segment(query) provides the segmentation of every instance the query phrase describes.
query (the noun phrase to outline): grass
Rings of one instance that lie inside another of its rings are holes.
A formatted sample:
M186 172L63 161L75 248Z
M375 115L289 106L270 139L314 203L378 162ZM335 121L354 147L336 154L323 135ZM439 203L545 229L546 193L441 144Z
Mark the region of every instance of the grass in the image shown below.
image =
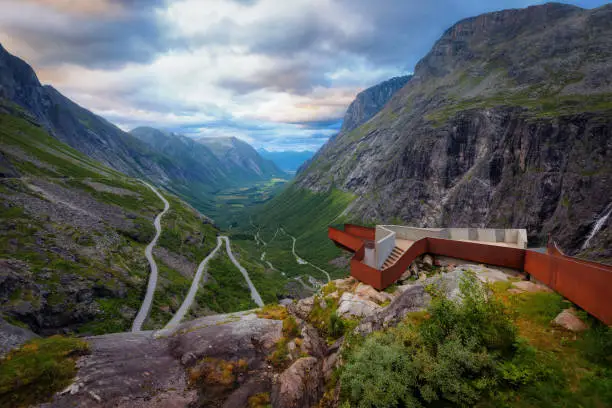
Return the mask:
M611 94L591 95L570 95L540 94L541 90L537 88L530 88L510 95L506 93L484 98L479 97L462 100L450 100L450 104L434 112L429 113L424 117L438 127L446 123L449 119L462 110L489 108L500 106L513 106L525 108L534 119L550 118L585 112L612 112Z
M353 195L336 190L325 193L314 193L291 185L270 202L253 212L252 218L255 225L261 227L260 233L269 241L278 228L282 227L290 234L296 237L296 251L299 256L329 272L332 278L345 276L347 271L329 264L330 260L342 256L343 252L334 245L327 237L327 226L333 222L341 222L339 216L355 198ZM326 280L325 275L311 267L307 268L296 264L291 252L292 242L288 237L277 237L272 246L266 249L270 255L266 257L290 276L295 276L307 274ZM253 228L247 220L243 220L240 230L254 232Z
M81 340L68 337L54 336L43 339L35 339L27 343L20 348L13 351L0 361L0 406L23 407L44 402L50 399L52 395L69 385L76 373L76 358L88 351L89 347L87 343Z
M43 195L31 190L24 179L4 179L0 186L0 192L10 198L0 203L0 221L9 227L0 237L0 245L3 249L3 257L26 262L34 283L50 294L46 299L37 292L15 290L8 294L12 307L18 307L20 302L27 301L38 307L46 301L57 309L61 309L69 320L76 307L77 297L69 291L70 286L60 284L66 276L78 280L83 287L92 289L95 307L99 312L84 319L80 318L71 325L77 333L94 335L128 330L144 295L149 273L149 266L144 256L144 248L154 236L153 217L164 208L162 201L144 184L96 162L50 136L41 127L37 127L18 115L0 114L0 151L23 176L43 180L69 190L71 194L80 195L108 205L115 214L130 218L130 222L118 228L106 224L100 229L94 231L73 227L70 220L52 221L44 214L28 214L21 205L11 205L11 198L45 200ZM161 193L170 201L171 208L162 220L163 230L158 245L197 264L205 257L216 244L216 228L202 219L193 209L163 189ZM160 266L160 287L151 312L153 325L160 325L181 301L190 282L168 267ZM98 190L91 185L91 180L109 187ZM115 193L111 188L127 190L129 194ZM66 239L70 239L71 245L66 245Z
M576 334L551 326L550 322L564 309L572 305L556 293L537 293L507 294L506 289L496 289L496 296L503 301L514 315L514 320L520 335L534 350L532 358L545 368L555 374L549 378L527 384L519 390L505 392L487 402L483 402L482 407L496 406L527 407L554 406L563 407L603 407L612 405L612 330L588 316L587 321L592 327L583 333Z

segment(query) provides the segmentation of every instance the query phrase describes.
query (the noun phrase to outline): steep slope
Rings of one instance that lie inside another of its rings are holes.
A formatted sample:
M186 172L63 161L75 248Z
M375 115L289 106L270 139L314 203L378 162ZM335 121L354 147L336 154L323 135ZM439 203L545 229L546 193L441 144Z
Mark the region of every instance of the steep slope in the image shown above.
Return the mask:
M263 158L271 160L281 169L288 172L295 172L303 163L312 158L315 152L313 151L269 151L265 149L259 149L258 152Z
M71 101L56 90L50 86L42 86L32 68L25 62L9 53L0 44L0 98L11 102L30 112L37 122L47 130L50 135L103 164L130 176L146 178L158 185L162 185L188 201L202 211L207 211L213 208L211 192L228 185L214 158L209 151L196 166L193 159L179 160L166 154L167 145L148 144Z
M212 152L204 146L187 137L148 127L138 127L129 133L144 143L151 149L164 154L172 163L176 163L183 171L183 175L186 182L172 182L169 187L173 191L190 201L199 209L208 212L212 210L212 202L214 193L229 186L233 185L230 175L226 173L224 166Z
M410 74L406 76L395 77L371 87L359 93L356 97L354 101L350 104L344 117L341 132L349 132L366 122L379 112L387 103L396 92L405 86L412 77Z
M222 163L224 171L229 175L233 181L238 182L261 180L265 180L277 176L283 177L287 175L271 161L262 158L252 146L245 142L233 137L222 138L222 137L197 138L197 142L208 148L217 158Z
M0 97L16 104L31 112L38 122L54 137L96 160L128 175L149 177L155 180L161 180L173 177L180 178L180 170L162 156L153 152L136 139L100 117L75 104L50 86L42 86L32 68L22 60L10 54L0 45Z
M10 322L25 325L38 334L74 332L87 333L102 333L128 330L140 304L147 282L149 266L144 255L144 249L154 235L153 218L164 208L161 200L145 185L97 162L51 137L30 113L13 104L0 101L0 275L0 314ZM172 206L162 220L162 233L154 252L159 269L159 279L150 316L144 328L162 327L180 303L189 286L197 264L215 244L216 229L209 220L169 193L161 191Z
M430 51L417 65L414 76L375 117L352 131L342 132L321 150L306 170L299 174L295 186L319 192L341 189L359 196L349 214L360 221L398 221L421 226L450 226L526 227L533 242L543 242L549 233L570 253L579 252L590 231L612 200L608 194L612 166L612 4L591 11L563 4L547 4L523 9L501 11L463 20L447 30ZM612 232L605 226L592 241L589 256L598 259L611 259Z

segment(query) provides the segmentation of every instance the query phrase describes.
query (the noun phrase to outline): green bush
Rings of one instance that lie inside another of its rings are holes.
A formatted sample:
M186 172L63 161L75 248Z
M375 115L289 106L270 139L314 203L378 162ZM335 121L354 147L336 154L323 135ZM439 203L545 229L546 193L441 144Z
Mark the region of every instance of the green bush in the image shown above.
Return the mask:
M490 395L498 388L515 386L547 374L538 370L529 360L530 347L518 341L516 331L508 313L502 304L489 297L487 289L480 284L473 275L468 275L460 284L462 302L457 303L442 297L435 298L428 310L430 317L418 325L409 321L385 332L372 334L349 354L341 376L342 398L354 406L363 407L434 406L472 406L484 396Z
M344 333L345 329L345 325L343 319L339 317L335 311L330 314L328 326L328 332L331 337L336 338L341 337Z

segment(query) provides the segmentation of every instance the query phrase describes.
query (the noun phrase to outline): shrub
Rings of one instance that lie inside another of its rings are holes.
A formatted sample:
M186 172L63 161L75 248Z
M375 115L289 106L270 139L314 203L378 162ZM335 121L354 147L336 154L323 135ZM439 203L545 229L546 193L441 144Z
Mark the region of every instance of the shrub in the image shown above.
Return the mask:
M343 319L339 317L335 311L330 314L328 326L328 332L331 337L336 338L341 337L344 333L345 329L345 325Z
M489 297L486 288L479 283L473 274L468 274L460 284L461 302L457 303L442 297L435 298L428 310L429 319L408 319L396 328L370 335L363 344L355 348L349 355L341 376L342 398L352 404L362 407L379 407L447 405L472 406L484 395L491 393L498 387L517 385L535 378L541 373L524 362L531 351L528 347L517 342L516 330L503 304Z
M299 326L293 316L287 316L283 321L283 332L284 336L291 338L297 337L300 333L299 328Z

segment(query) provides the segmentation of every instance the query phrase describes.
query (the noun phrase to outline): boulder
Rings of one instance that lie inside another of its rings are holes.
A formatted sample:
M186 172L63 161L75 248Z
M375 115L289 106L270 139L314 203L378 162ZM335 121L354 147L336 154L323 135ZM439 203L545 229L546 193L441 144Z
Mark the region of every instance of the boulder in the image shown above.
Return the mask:
M423 264L427 265L427 266L431 267L434 265L434 261L432 256L428 254L424 254L426 255L423 255L422 260Z
M368 316L380 309L381 307L373 301L358 297L350 292L346 292L340 297L337 313L340 317L347 318L363 317Z
M588 327L577 315L575 309L570 308L564 310L553 320L551 322L552 325L560 327L573 332L580 332L588 329Z
M491 283L501 281L506 281L509 279L509 275L498 269L491 268L483 265L469 264L464 264L454 268L453 271L470 271L475 273L478 278L483 282L487 282Z
M352 290L352 289L358 281L350 275L349 277L332 281L335 285L338 290L343 291L347 291Z
M359 283L354 293L356 298L371 301L380 304L393 300L393 296L383 291L379 291L375 289L371 286L363 283Z
M370 315L364 318L356 329L356 332L364 335L388 327L392 327L396 325L410 312L422 310L429 304L431 298L425 291L425 285L421 284L416 284L412 285L406 285L402 287L398 287L400 293L387 307L379 309Z
M288 368L279 376L277 381L273 386L271 396L271 402L273 407L278 408L295 408L310 407L317 404L324 391L324 378L320 361L313 357L305 357L299 359Z

